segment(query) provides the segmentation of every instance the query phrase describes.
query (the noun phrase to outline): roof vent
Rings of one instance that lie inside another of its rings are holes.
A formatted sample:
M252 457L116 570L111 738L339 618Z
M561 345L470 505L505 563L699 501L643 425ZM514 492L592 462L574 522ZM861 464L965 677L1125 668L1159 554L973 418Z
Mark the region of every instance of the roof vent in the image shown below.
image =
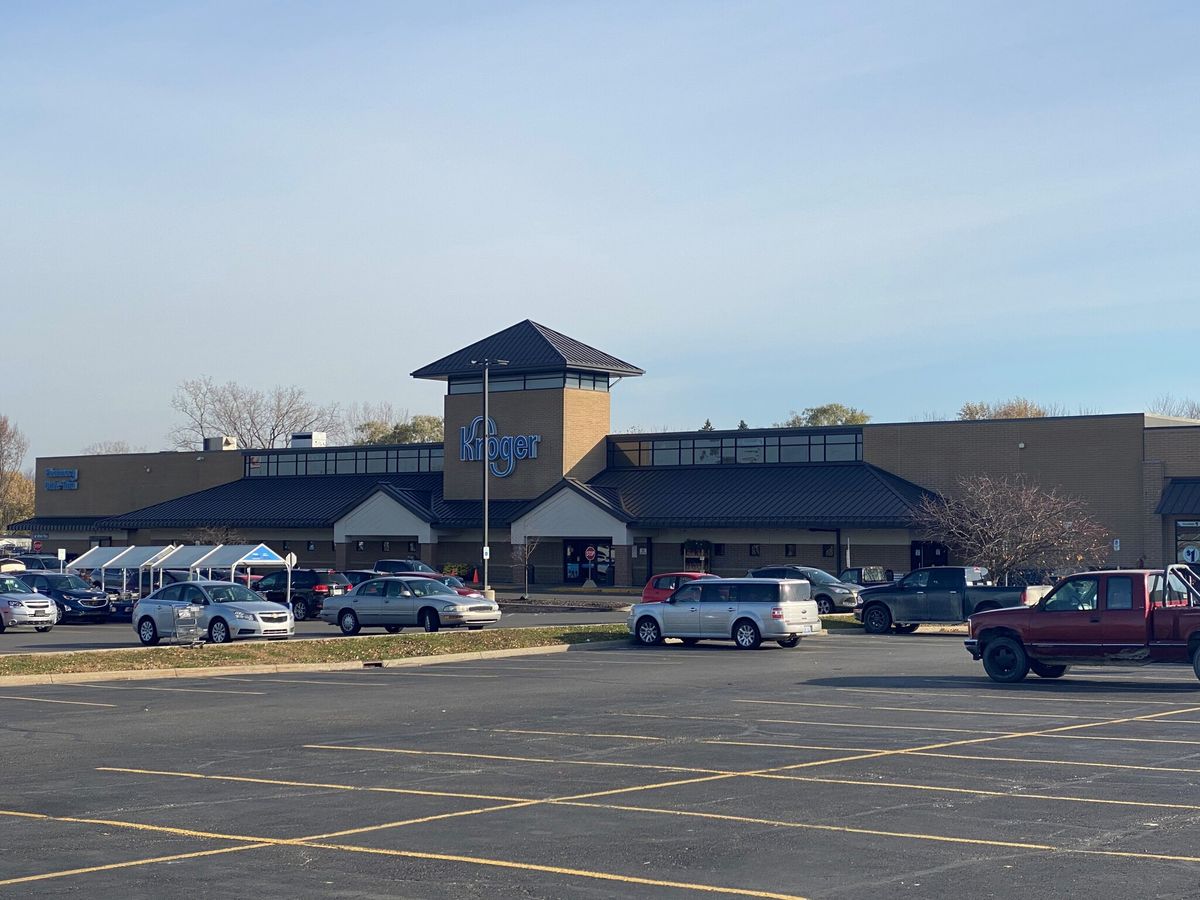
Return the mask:
M203 441L203 451L210 452L232 450L238 449L238 441L236 437L221 435L223 436L206 437Z

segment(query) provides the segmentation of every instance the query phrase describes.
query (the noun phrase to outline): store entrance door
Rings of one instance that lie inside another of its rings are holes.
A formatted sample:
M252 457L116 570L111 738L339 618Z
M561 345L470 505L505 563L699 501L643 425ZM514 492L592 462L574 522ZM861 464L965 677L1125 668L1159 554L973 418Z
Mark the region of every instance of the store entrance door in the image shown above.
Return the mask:
M611 538L572 538L563 540L563 583L581 585L590 578L598 586L612 586L616 568L613 564Z

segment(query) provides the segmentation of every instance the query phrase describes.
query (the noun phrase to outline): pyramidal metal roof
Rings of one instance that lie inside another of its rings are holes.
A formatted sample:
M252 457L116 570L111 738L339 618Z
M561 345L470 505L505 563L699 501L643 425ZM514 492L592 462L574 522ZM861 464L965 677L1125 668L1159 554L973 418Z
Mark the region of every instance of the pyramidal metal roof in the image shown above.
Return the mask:
M411 373L416 378L443 380L455 376L478 375L481 367L473 362L484 359L508 361L503 372L514 373L566 370L570 369L605 373L622 376L636 376L644 374L644 370L572 338L527 319L446 356Z

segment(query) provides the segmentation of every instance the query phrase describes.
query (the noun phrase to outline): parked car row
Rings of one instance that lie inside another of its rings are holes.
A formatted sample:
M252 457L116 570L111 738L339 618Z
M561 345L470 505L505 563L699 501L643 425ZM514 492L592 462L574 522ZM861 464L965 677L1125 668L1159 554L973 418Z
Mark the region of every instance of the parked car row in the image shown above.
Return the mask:
M746 578L787 579L799 579L807 581L812 585L812 597L821 615L831 614L839 610L848 612L854 609L861 586L857 584L843 582L821 569L796 565L785 564L755 568L746 573ZM642 602L660 602L685 583L699 579L713 579L719 576L701 572L673 572L653 576L647 583L642 593Z

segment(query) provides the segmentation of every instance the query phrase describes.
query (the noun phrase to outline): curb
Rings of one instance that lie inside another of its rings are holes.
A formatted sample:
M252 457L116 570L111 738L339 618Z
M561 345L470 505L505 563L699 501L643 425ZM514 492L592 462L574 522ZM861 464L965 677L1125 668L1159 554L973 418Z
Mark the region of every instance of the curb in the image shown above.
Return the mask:
M347 671L374 668L405 668L456 662L559 653L574 650L591 650L608 649L607 645L625 645L620 639L590 643L549 645L534 647L467 652L434 656L321 663L293 663L158 669L33 675L0 676L0 687L118 681L156 680L160 679L216 677L233 675Z

